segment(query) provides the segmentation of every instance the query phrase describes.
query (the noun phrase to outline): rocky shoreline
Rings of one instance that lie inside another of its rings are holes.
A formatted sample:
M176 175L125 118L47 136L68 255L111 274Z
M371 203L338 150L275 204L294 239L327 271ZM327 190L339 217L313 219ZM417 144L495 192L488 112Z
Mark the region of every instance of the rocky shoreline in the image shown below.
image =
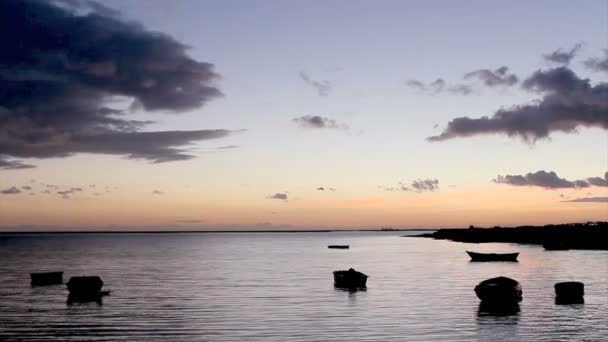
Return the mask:
M608 250L608 222L589 222L585 223L564 224L540 226L531 226L480 228L471 226L467 229L441 229L435 232L417 235L414 237L423 237L460 242L473 243L486 243L495 242L529 244L543 245L547 250L585 249Z

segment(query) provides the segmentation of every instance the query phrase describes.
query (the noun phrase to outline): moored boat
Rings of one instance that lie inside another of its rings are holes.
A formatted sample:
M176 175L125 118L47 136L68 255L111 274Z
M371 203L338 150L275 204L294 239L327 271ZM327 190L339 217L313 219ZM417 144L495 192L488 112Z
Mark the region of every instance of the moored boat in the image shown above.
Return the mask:
M476 252L466 251L470 257L472 261L480 262L503 261L516 262L519 254L518 252L514 253L480 253Z
M68 299L68 303L75 302L82 302L95 301L100 302L102 296L107 295L110 291L101 291L104 283L99 276L82 276L78 277L71 277L66 284L69 291Z
M54 285L63 284L63 272L42 272L38 273L30 273L31 281L31 286L41 286Z
M349 245L328 245L328 248L331 249L349 249Z
M520 302L522 299L522 290L518 281L507 277L500 276L498 277L485 280L479 283L474 289L477 296L481 301L488 305L497 305L512 304Z
M346 288L351 289L366 288L366 283L368 276L351 268L348 270L333 271L334 279L334 286L338 288Z

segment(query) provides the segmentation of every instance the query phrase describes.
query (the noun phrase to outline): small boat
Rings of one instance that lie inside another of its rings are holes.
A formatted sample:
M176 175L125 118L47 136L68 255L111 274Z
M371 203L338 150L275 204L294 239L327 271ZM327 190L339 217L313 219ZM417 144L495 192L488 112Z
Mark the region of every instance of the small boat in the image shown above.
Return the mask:
M554 285L556 295L555 300L556 304L560 305L565 304L584 304L584 283L575 281L569 281L567 282L561 282Z
M349 249L349 245L328 245L328 248L331 249Z
M109 294L109 291L101 291L103 286L103 282L99 276L82 276L78 277L71 277L66 284L69 291L68 303L73 302L101 301L102 296Z
M520 285L516 280L501 276L494 278L488 279L481 282L473 289L480 300L486 304L491 305L500 305L517 303L522 300L522 290Z
M63 284L63 272L43 272L39 273L30 273L31 279L31 286L41 286L54 285Z
M334 279L334 286L338 288L346 288L351 289L366 288L366 283L368 276L351 268L348 270L333 271Z
M502 261L517 262L517 258L519 254L518 252L516 253L481 253L466 251L472 260L470 261L481 262Z

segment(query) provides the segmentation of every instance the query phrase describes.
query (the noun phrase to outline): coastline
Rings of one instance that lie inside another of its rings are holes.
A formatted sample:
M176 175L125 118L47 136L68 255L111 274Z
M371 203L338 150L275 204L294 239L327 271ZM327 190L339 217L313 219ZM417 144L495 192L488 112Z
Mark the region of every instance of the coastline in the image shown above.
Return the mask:
M585 223L561 224L556 225L534 226L503 227L483 228L471 227L463 229L440 229L435 232L422 234L413 236L468 243L513 243L542 245L549 250L585 249L592 250L608 250L608 222L589 222Z

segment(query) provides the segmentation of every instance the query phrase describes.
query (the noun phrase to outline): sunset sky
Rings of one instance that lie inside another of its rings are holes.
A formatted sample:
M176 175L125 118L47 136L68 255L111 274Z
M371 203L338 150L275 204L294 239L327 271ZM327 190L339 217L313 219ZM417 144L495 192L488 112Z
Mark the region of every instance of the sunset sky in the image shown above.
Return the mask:
M0 55L0 230L281 229L422 228L562 223L608 220L608 1L274 1L122 0L93 2L84 0L40 1L1 1L0 6L0 36L3 46Z

